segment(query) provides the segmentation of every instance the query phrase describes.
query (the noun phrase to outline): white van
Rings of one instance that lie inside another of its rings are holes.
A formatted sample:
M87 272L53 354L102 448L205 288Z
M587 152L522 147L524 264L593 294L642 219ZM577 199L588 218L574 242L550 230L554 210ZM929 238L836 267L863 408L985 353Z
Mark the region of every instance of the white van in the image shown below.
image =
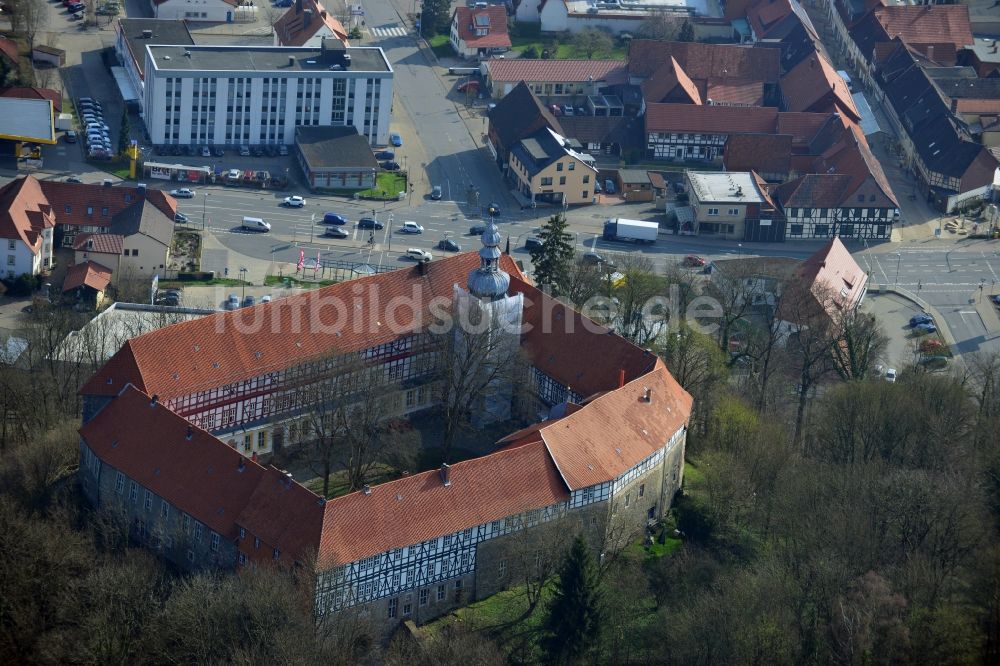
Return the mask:
M252 231L268 232L271 228L270 224L260 218L250 217L243 217L241 228Z

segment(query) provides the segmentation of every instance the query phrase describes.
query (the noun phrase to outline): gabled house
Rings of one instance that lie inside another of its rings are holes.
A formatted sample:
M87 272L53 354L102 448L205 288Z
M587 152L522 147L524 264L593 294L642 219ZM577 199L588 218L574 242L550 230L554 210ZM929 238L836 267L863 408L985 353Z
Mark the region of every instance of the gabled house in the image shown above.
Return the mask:
M825 318L829 321L836 322L859 308L867 293L869 277L866 271L860 267L838 237L833 237L819 250L804 261L798 269L794 280L787 284L776 315L783 324L784 330L790 333L817 322L817 318Z
M273 26L275 46L304 47L322 47L324 39L336 39L345 46L349 46L347 28L336 18L317 0L295 0L294 4L285 12Z
M822 113L838 112L855 122L860 121L861 116L844 79L839 75L826 57L819 52L814 52L781 78L779 85L783 110Z
M624 83L626 79L626 65L622 61L614 60L543 59L505 58L485 61L485 83L494 99L503 98L521 82L525 82L533 93L557 103L568 102L576 104L576 98L596 94L607 86Z
M593 203L594 185L597 181L597 171L592 157L582 152L582 148L546 126L517 142L511 149L509 160L508 176L514 181L517 189L533 207L537 202L561 206Z
M0 275L6 278L13 278L25 274L34 276L52 266L53 254L53 232L55 225L55 216L52 207L37 181L32 175L12 181L0 189L0 241L3 245L4 262L0 266Z
M450 40L452 47L459 56L466 58L485 58L493 54L506 52L512 47L508 32L506 9L504 5L491 5L483 7L478 5L471 7L457 7L454 12L451 25Z
M551 128L561 135L565 135L557 118L542 104L525 83L521 82L488 112L488 145L501 169L505 171L508 167L510 151L520 140L543 128Z
M105 299L105 293L112 280L112 269L93 261L85 261L68 268L62 288L62 293L71 295L78 301L86 304L93 308L100 308Z
M52 102L53 109L57 113L61 113L62 109L62 94L55 90L45 88L31 87L11 87L0 90L0 97L9 97L25 99L48 100Z
M653 159L714 161L721 158L726 141L730 135L745 133L774 133L779 113L778 109L769 107L753 107L747 108L667 103L648 105L645 116L645 129L648 156Z
M119 265L124 253L124 236L117 234L105 233L95 234L85 233L76 236L74 247L74 264L80 264L90 261L95 262L110 269L116 275L119 271Z

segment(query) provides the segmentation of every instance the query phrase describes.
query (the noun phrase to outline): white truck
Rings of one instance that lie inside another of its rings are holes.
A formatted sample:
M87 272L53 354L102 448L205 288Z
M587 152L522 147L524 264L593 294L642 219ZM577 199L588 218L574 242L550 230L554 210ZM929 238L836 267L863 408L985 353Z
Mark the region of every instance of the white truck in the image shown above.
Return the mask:
M616 241L651 244L656 241L659 229L658 222L633 220L621 218L614 218L605 221L603 232L603 239L607 241Z

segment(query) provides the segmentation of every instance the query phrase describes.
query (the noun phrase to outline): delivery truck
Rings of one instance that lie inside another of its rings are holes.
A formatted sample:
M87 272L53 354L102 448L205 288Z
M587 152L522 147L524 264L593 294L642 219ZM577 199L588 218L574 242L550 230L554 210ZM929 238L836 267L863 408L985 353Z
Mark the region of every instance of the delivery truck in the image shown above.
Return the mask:
M621 218L614 218L606 221L604 225L603 240L651 244L655 242L658 234L659 226L657 222L633 220Z

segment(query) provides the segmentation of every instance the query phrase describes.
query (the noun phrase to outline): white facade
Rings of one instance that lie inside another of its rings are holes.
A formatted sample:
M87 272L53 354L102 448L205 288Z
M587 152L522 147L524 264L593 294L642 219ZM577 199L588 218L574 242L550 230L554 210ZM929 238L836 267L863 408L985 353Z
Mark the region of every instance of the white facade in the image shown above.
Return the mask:
M2 269L5 277L12 278L24 274L36 275L44 268L52 266L52 256L53 228L46 228L41 232L42 238L42 244L41 251L36 254L31 248L20 239L2 239L5 257Z
M237 0L230 3L223 0L166 0L160 4L156 4L155 0L150 0L150 7L154 17L160 19L181 19L191 21L218 22L233 22L237 20Z
M353 125L373 145L386 145L388 139L392 101L392 69L380 48L347 48L347 54L365 52L369 60L375 55L382 66L378 71L366 71L358 67L334 70L324 64L321 50L305 48L269 47L146 47L145 117L148 132L154 144L223 145L293 144L298 125L327 126ZM184 57L185 52L207 51L201 58L219 51L230 64L248 63L246 67L226 69L196 69ZM263 68L257 61L285 61L297 59L296 66L284 65ZM171 50L171 61L165 60L161 52Z

